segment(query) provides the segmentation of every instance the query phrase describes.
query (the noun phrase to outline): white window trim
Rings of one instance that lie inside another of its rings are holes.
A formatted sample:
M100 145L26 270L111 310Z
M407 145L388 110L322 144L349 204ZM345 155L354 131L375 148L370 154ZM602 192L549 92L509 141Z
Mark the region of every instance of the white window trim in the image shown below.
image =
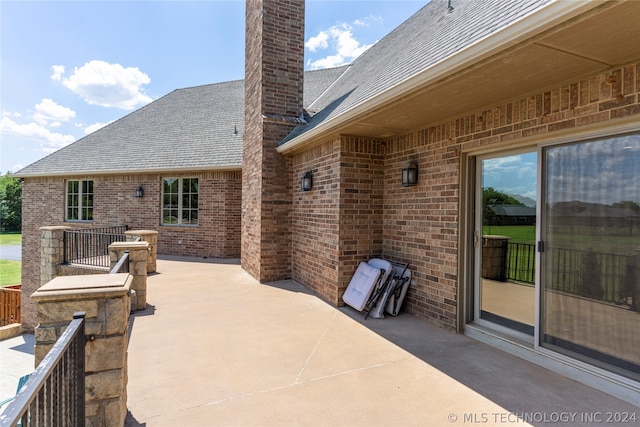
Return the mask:
M84 208L83 203L83 192L82 190L84 182L93 182L93 180L87 179L78 179L74 180L67 180L65 183L65 222L88 223L92 223L94 219L83 219L83 213ZM69 218L69 184L73 182L78 182L78 205L77 207L78 211L78 219L73 219ZM93 213L94 206L89 207ZM92 197L96 193L91 192Z
M197 210L199 214L200 210L200 205L199 200L200 190L199 186L200 182L200 178L196 176L174 177L168 176L170 177L163 177L161 183L161 215L160 222L161 226L199 227L199 216L198 214L198 223L194 224L182 224L182 215L183 209L182 202L183 190L182 192L183 184L184 179L198 179L198 206ZM164 215L165 208L164 203L164 198L165 194L164 189L164 184L166 179L175 179L179 181L178 188L178 206L177 208L178 212L177 223L165 223L164 220L165 216Z

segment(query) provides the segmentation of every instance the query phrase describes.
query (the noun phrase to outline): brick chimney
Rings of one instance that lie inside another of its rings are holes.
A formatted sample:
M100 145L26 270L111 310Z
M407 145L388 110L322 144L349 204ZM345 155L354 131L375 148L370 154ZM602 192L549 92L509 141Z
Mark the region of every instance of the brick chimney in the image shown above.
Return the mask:
M245 96L245 133L243 143L242 208L242 238L241 251L242 267L259 281L272 281L291 277L291 214L293 184L297 181L292 178L291 161L277 153L276 146L293 128L302 116L303 105L304 51L304 0L247 0L246 7Z

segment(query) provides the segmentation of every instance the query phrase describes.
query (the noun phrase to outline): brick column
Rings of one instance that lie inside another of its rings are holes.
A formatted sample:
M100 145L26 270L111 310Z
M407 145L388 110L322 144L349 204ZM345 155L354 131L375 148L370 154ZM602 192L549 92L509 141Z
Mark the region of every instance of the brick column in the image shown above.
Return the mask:
M130 309L129 290L134 279L128 273L57 277L37 290L31 298L37 303L37 316L39 324L35 330L35 364L38 365L67 327L75 312L82 311L86 312L86 327L85 334L89 337L85 349L85 418L87 426L122 426L127 412L127 364L128 320Z
M157 240L158 232L154 230L129 230L124 233L127 235L127 241L135 241L139 236L141 241L149 243L149 251L147 261L147 273L152 273L156 272L157 266Z
M276 147L296 125L300 124L303 113L304 47L304 0L247 0L246 5L245 93L245 131L243 143L242 212L242 234L241 249L242 267L259 281L269 281L291 277L291 227L292 187L291 161L278 153Z
M135 310L142 310L146 308L147 298L147 261L149 250L149 243L140 241L141 242L114 242L109 246L110 262L111 270L126 251L129 252L129 273L132 277L132 282L131 289L135 291L136 295L136 300Z
M49 282L59 275L59 267L64 261L64 231L72 228L65 226L47 226L40 228L41 234L41 279L40 284L41 286Z

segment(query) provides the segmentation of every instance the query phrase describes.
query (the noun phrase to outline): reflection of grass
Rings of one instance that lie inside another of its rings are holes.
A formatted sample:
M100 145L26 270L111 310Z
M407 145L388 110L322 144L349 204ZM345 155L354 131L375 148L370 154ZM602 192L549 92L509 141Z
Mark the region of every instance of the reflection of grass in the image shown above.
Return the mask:
M21 233L3 233L1 234L0 235L0 245L4 246L5 245L21 245L21 240L22 236Z
M534 244L536 237L536 229L534 225L494 226L485 226L483 228L483 235L488 235L486 234L507 236L511 237L510 243L527 243Z
M21 261L0 260L0 287L13 285L20 284L21 280Z

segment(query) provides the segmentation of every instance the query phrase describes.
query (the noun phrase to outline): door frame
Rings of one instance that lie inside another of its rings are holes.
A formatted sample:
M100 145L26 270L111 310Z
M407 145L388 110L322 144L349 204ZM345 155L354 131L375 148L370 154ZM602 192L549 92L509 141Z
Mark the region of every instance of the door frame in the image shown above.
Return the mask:
M496 151L469 156L469 164L473 169L473 175L469 174L469 178L473 177L469 185L469 202L473 210L473 214L469 219L470 242L472 250L471 263L472 267L470 276L471 282L469 292L472 296L469 300L471 307L468 313L470 317L469 321L483 327L527 343L535 347L538 343L538 333L540 300L539 277L539 254L536 250L534 294L534 336L480 318L481 298L481 293L480 289L481 283L482 216L482 168L481 164L484 160L527 153L536 153L536 242L540 239L540 228L539 224L540 204L540 157L541 147L534 144L521 147Z

